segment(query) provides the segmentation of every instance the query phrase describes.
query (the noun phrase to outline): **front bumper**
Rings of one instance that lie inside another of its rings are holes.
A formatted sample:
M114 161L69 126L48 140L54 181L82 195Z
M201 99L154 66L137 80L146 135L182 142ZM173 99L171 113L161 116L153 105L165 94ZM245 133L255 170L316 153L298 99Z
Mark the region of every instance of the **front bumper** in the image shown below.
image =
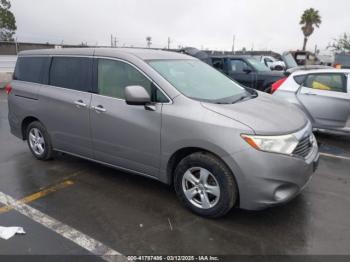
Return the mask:
M267 207L284 203L292 199L304 189L318 165L319 155L316 141L306 159L299 157L259 151L252 148L236 153L223 159L232 167L233 172L236 176L238 187L241 208L251 210L256 210L263 209Z

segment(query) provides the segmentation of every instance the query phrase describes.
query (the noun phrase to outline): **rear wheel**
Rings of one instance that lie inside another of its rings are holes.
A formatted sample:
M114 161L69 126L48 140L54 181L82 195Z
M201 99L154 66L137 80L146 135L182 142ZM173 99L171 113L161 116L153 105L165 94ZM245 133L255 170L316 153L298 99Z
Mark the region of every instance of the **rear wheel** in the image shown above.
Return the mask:
M219 217L225 215L234 205L237 199L237 192L236 185L232 173L220 159L211 154L202 152L198 152L185 157L178 165L175 171L174 182L177 195L181 202L192 211L200 215L207 217Z
M49 136L45 128L40 122L36 121L34 121L28 125L27 130L26 136L28 145L30 150L34 156L35 157L40 160L47 160L52 158L53 152L51 142L49 138Z

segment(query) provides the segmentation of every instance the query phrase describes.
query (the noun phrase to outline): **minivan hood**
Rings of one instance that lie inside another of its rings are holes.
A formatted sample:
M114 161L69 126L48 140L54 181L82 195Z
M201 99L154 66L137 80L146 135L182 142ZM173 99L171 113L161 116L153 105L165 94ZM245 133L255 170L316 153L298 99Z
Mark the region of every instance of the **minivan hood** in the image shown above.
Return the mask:
M258 97L233 104L217 104L201 102L202 106L205 108L244 124L252 129L256 134L263 135L279 135L291 133L298 131L307 124L307 119L303 112L295 106L285 101L280 101L268 94L259 92Z

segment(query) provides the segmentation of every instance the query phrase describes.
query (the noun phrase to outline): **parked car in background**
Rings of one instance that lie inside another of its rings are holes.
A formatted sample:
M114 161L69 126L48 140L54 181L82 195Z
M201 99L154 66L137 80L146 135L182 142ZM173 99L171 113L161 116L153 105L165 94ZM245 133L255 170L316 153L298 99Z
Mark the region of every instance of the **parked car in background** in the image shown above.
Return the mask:
M245 86L265 92L269 92L273 83L280 79L284 77L283 72L276 71L272 71L262 63L255 58L251 56L228 56L211 56L212 66L236 81Z
M284 52L282 55L282 60L284 61L285 65L286 66L284 75L287 76L292 73L298 71L302 70L304 71L308 70L323 69L332 69L333 67L325 65L314 65L309 64L303 65L298 65L292 54L289 52Z
M281 71L285 70L286 67L284 62L275 58L271 56L253 56L256 58L261 62L265 64L269 69L277 71Z
M345 53L343 54L336 54L335 56L334 65L335 67L341 69L339 68L346 69L350 69L350 53L346 54Z
M320 60L318 58L314 53L307 51L302 51L299 50L295 51L291 51L287 52L290 53L292 55L298 66L311 65L317 65L321 64Z
M40 160L50 159L55 151L60 151L123 170L155 179L174 186L179 200L192 211L203 216L212 217L222 216L235 205L245 209L255 210L289 201L303 189L316 169L319 157L317 144L310 123L302 111L291 105L282 103L270 95L243 87L200 60L178 53L147 49L109 48L79 48L72 49L26 51L19 54L13 80L7 87L9 112L8 117L12 134L26 141L34 157ZM239 61L232 58L232 67Z
M346 132L350 132L350 70L324 69L319 69L315 70L297 70L288 77L272 85L272 92L274 97L285 100L294 104L304 111L312 123L314 129L325 129Z

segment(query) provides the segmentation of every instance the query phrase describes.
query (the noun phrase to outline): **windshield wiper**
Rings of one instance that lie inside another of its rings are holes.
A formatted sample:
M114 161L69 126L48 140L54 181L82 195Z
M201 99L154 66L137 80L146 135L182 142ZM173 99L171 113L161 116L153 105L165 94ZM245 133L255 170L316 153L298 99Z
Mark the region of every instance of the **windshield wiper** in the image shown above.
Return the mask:
M258 95L258 93L256 92L252 93L248 94L250 95L244 95L242 96L238 99L232 102L232 104L242 101L248 98L256 98Z

